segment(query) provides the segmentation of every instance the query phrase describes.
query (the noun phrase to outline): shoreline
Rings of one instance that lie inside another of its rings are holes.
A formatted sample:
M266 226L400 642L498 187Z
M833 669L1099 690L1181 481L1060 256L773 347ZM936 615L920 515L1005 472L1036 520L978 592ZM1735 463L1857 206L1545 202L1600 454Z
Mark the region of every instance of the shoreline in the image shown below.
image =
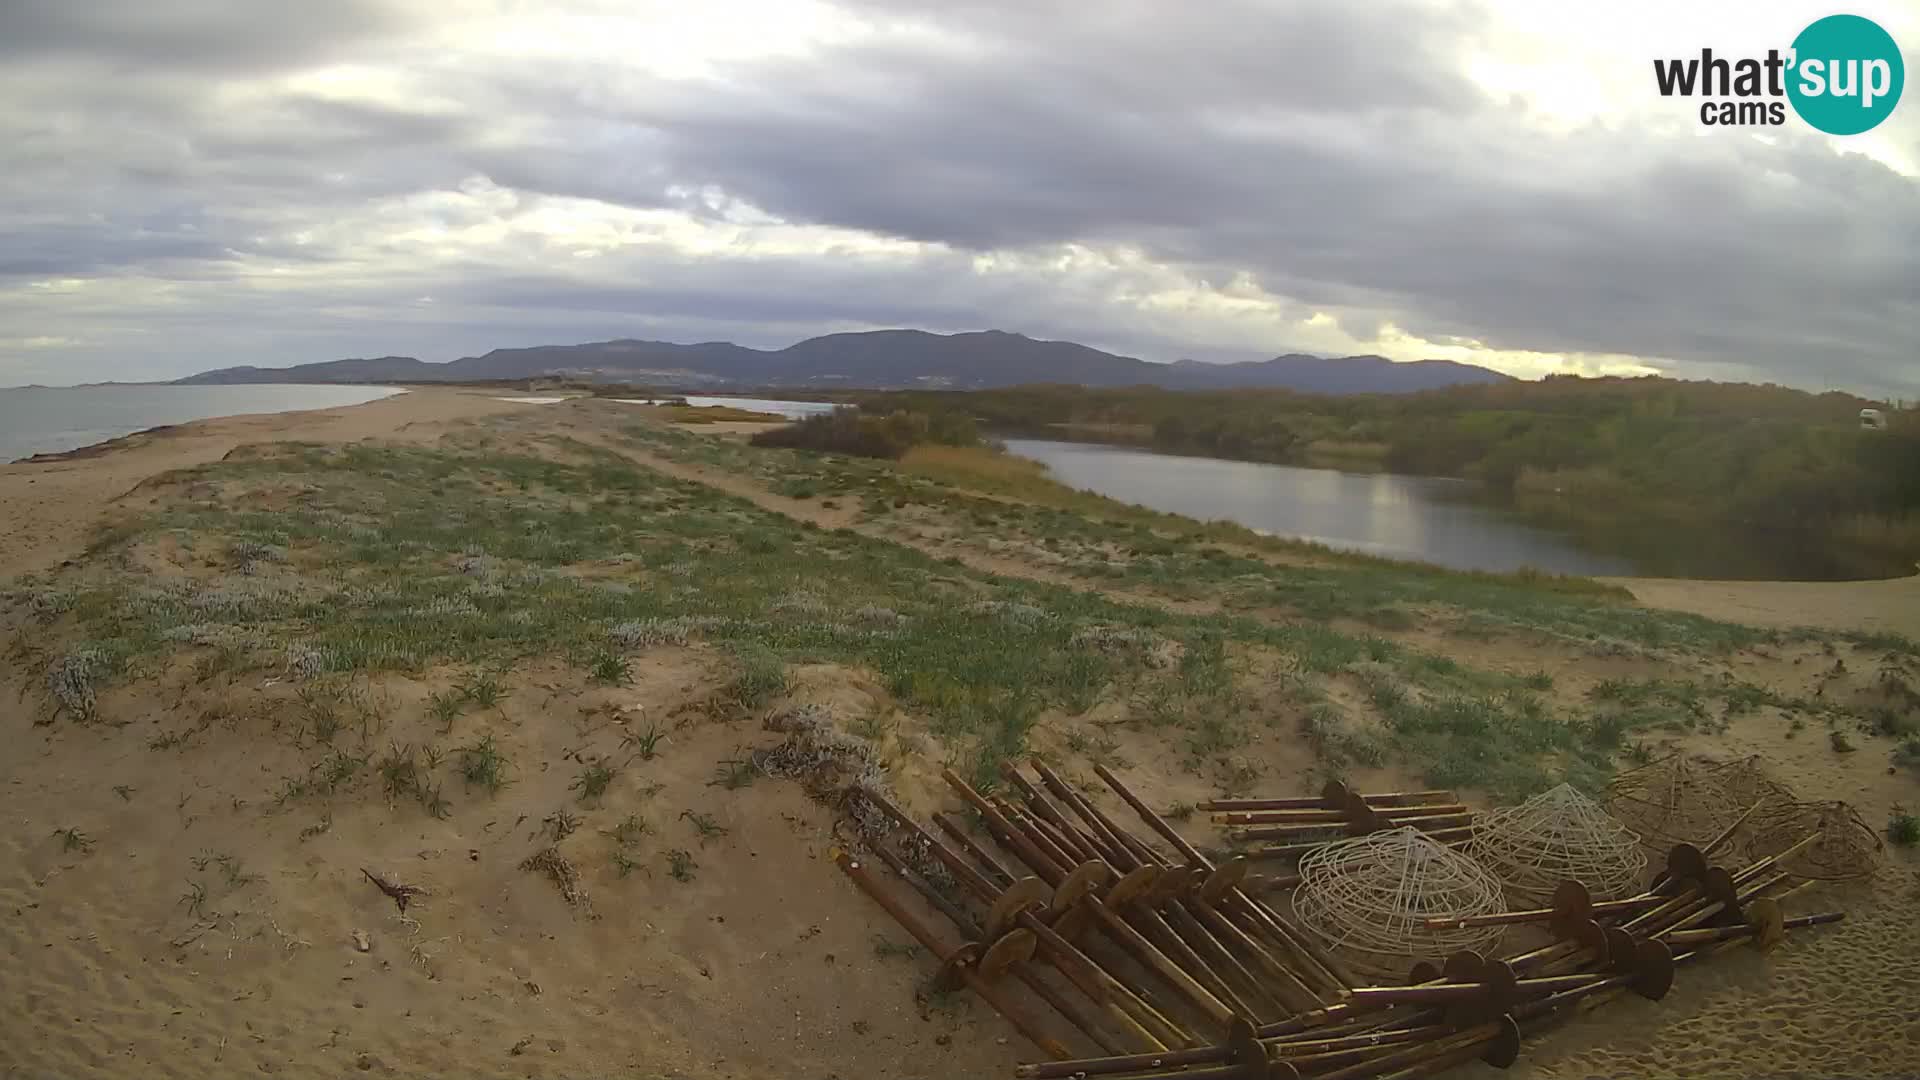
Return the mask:
M86 459L137 446L142 438L162 435L178 430L183 424L164 424L138 430L64 451L41 452L8 461L6 465L45 464Z
M372 438L430 442L456 422L493 413L533 407L501 401L486 392L429 387L395 387L402 392L359 403L280 412L235 414L159 426L67 451L0 464L0 582L56 566L84 548L91 534L140 483L160 473L215 461L244 443L279 441L353 442Z
M1196 448L1121 437L1122 425L1056 423L1045 426L986 428L983 433L1009 447L1009 452L1053 469L1052 457L1098 449L1169 459L1191 468L1241 467L1276 470L1270 480L1291 499L1296 488L1319 482L1292 477L1328 473L1340 481L1392 482L1421 508L1422 529L1429 515L1465 513L1499 540L1545 546L1520 554L1521 563L1495 568L1468 566L1457 551L1395 549L1371 538L1330 539L1271 523L1255 525L1261 514L1237 496L1205 510L1186 509L1186 516L1231 521L1274 538L1319 544L1337 552L1468 573L1535 573L1586 578L1602 582L1645 580L1842 583L1900 580L1913 572L1901 559L1849 547L1832 536L1805 551L1792 536L1771 532L1760 542L1725 522L1668 520L1662 531L1624 511L1611 522L1545 512L1540 507L1493 495L1475 481L1462 476L1395 471L1376 463L1356 467L1355 458L1300 456L1282 460L1221 455ZM1182 513L1171 505L1137 502L1139 491L1123 479L1116 484L1096 482L1082 490L1160 512ZM1690 534L1685 556L1675 557L1674 533ZM1235 483L1234 473L1218 470L1219 484ZM1041 444L1031 452L1011 448L1022 442Z
M336 395L341 391L370 392L378 396L330 403L297 403L291 408L260 408L265 402L249 400L234 403L234 411L203 416L191 415L155 424L127 429L79 445L52 449L34 449L22 456L18 451L32 447L33 443L7 450L9 456L0 462L7 465L64 460L74 456L94 456L145 437L159 435L183 425L242 417L267 416L353 407L404 395L412 388L366 384L275 384L291 389L328 391ZM61 393L83 390L102 390L170 388L190 392L209 388L161 383L103 383L61 387L33 386L0 389L0 395L12 391L31 393L42 391ZM83 429L48 432L44 442L60 447L65 437L90 435L94 433ZM106 424L101 427L109 432L119 429L120 424ZM152 411L165 413L173 410L157 406ZM234 388L215 386L215 390Z

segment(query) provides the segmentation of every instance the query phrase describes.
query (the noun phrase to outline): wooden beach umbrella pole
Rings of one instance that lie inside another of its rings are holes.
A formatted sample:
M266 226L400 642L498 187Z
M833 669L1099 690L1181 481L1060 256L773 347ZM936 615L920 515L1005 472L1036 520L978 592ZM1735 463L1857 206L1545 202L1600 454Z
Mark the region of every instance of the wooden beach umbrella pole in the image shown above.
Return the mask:
M1303 932L1291 926L1276 912L1247 895L1236 883L1223 892L1224 904L1244 913L1271 939L1284 949L1308 977L1323 990L1323 1000L1338 1000L1346 989L1361 981L1328 952L1306 939ZM1095 765L1094 772L1149 826L1191 863L1211 873L1217 868L1201 852L1185 839L1103 765Z
M995 888L975 867L932 835L881 794L863 791L860 795L908 831L982 902L993 905L986 929L991 935L1006 926L1031 931L1040 954L1094 1003L1106 1019L1128 1035L1141 1049L1152 1051L1199 1043L1191 1035L1173 1024L1071 942L1065 939L1035 913L1054 895L1049 886L1065 881L1065 875L1036 852L1036 856L1057 880L1021 879L1004 891Z
M1217 996L1238 1004L1237 1012L1256 1020L1289 1016L1299 1009L1278 997L1276 989L1260 978L1196 913L1200 900L1198 889L1212 879L1196 866L1170 864L1158 852L1122 828L1043 764L1035 761L1034 766L1049 790L1081 819L1091 833L1104 837L1117 865L1125 868L1156 867L1161 871L1160 884L1146 894L1133 910L1134 916L1173 952L1185 951L1192 973L1208 976Z
M1108 1034L1098 1019L1047 980L1036 971L1030 955L1011 967L1011 972L1033 992L1078 1029L1094 1044L1109 1054L1122 1054L1128 1049L1121 1041ZM903 880L909 883L932 906L946 915L963 936L976 943L986 940L986 931L965 911L926 881L902 860L883 846L875 845L872 851ZM1014 932L1008 932L1002 939L1012 938ZM1030 932L1016 931L1030 937Z
M835 855L835 863L857 886L886 911L924 947L943 963L943 969L950 972L985 1001L1044 1053L1057 1059L1067 1059L1070 1055L1065 1046L990 979L975 971L962 951L948 947L910 912L902 906L875 880L866 867L844 851Z

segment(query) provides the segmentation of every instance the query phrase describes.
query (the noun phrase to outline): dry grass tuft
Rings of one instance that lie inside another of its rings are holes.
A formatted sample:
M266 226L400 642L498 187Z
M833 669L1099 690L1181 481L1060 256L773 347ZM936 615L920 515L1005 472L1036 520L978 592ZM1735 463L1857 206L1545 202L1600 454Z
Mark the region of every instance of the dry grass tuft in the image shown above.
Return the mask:
M884 792L887 785L886 771L877 749L870 740L837 729L831 713L815 705L805 705L775 713L764 723L767 730L785 733L788 737L776 746L755 750L750 757L754 766L769 776L795 780L814 798L834 802L849 787L865 787Z
M560 854L557 848L549 846L533 854L519 864L521 870L542 873L558 887L564 899L573 906L590 909L590 900L577 870L570 861Z

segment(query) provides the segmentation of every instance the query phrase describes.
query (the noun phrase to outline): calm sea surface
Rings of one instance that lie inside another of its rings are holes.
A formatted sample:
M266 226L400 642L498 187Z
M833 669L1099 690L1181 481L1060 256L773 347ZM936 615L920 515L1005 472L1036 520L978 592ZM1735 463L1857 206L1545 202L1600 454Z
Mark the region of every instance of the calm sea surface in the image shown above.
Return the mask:
M72 450L153 427L231 415L273 413L354 405L404 392L382 387L303 385L239 385L233 386L121 386L0 389L0 463L37 454Z

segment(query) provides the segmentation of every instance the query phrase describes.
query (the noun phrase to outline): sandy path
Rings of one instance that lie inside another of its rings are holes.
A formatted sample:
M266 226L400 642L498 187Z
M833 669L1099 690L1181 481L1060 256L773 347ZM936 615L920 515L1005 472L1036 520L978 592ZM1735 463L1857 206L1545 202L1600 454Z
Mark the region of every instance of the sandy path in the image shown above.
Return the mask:
M755 480L700 466L678 462L610 440L587 438L645 468L678 479L698 483L747 500L765 510L827 529L846 528L867 537L915 549L933 558L956 558L970 569L987 574L1036 582L1087 593L1096 593L1117 601L1156 607L1184 614L1208 614L1218 611L1217 603L1180 600L1107 585L1096 586L1067 573L1048 570L1016 558L998 558L956 546L941 545L858 522L858 509L849 505L829 510L812 501L777 495Z
M1894 632L1920 639L1920 576L1899 579L1853 582L1730 582L1677 579L1625 578L1609 579L1629 589L1641 605L1688 612L1736 623L1772 627L1804 626L1831 629Z
M1857 582L1750 582L1644 578L1601 578L1625 586L1643 606L1688 612L1743 625L1896 632L1920 639L1920 575L1912 578ZM961 548L938 545L858 523L854 508L827 510L814 502L777 495L750 478L672 460L606 439L591 440L653 471L715 488L746 499L767 510L826 528L849 527L864 535L912 547L937 558L955 556L974 570L1086 591L1191 614L1215 612L1217 605L1159 597L1106 585L1096 587L1067 573L1044 570L1018 558L998 559ZM1239 552L1283 567L1288 563L1268 553L1248 549ZM720 436L722 424L678 427ZM989 496L1015 504L1022 500Z
M271 440L345 442L372 438L428 440L466 419L512 410L539 407L497 400L493 392L442 388L418 388L407 393L359 405L309 411L235 416L192 422L159 432L129 436L102 452L44 462L0 465L0 580L51 567L84 547L90 534L116 500L144 480L166 471L217 460L241 444Z

